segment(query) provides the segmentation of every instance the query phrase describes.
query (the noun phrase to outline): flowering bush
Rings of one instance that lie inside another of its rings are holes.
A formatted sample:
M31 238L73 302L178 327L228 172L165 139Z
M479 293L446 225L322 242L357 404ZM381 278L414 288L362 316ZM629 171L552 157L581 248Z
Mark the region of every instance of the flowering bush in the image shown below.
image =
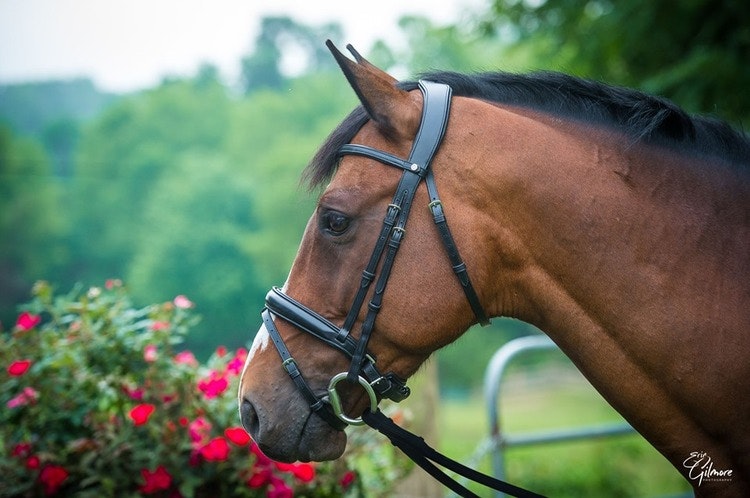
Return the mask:
M247 352L243 347L233 352L219 346L205 364L200 364L190 351L176 349L194 322L193 303L182 295L169 302L134 310L121 283L113 280L101 288L77 289L66 296L55 296L47 283L38 283L34 289L34 300L25 307L12 330L0 334L0 496L43 496L47 495L104 496L150 495L175 497L232 496L281 498L290 497L344 497L383 494L405 466L385 443L372 443L365 434L357 434L368 457L352 452L338 462L322 464L284 464L267 459L238 424L236 395L238 380Z

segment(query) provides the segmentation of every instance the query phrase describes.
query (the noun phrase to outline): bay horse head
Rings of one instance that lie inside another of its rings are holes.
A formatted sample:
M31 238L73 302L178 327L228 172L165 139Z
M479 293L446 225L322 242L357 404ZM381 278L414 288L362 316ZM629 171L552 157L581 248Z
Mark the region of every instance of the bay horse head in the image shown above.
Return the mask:
M243 424L266 454L280 460L328 460L342 455L346 439L342 428L348 423L359 423L358 413L375 408L380 397L400 400L409 395L405 382L434 350L454 340L475 321L487 322L485 313L447 224L433 174L443 159L436 152L443 139L450 106L450 87L425 82L411 91L400 88L395 79L366 61L350 46L356 62L349 59L328 44L362 104L331 136L313 160L309 172L316 184L332 175L305 230L298 252L284 288L269 291L263 324L250 351L239 390ZM470 264L476 255L469 242L470 212L450 212L459 239ZM444 201L459 207L464 201L452 196ZM441 181L461 181L446 176Z
M551 72L528 75L432 73L420 82L400 83L355 53L352 61L328 45L362 104L334 130L305 171L313 186L327 184L306 229L285 285L268 293L261 327L250 350L241 379L239 397L242 422L265 453L278 460L329 460L343 454L346 438L343 428L385 398L400 400L409 394L405 382L433 351L455 340L472 324L494 316L514 317L535 325L551 337L596 388L693 485L697 496L750 496L750 307L750 140L724 123L687 114L668 100ZM732 480L697 481L693 455Z

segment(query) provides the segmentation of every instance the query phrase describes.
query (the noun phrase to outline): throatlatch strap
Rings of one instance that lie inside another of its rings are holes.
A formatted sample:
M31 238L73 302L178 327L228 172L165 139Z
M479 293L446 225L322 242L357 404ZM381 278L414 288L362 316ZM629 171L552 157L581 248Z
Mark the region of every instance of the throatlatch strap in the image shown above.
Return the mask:
M466 498L479 498L478 496L439 469L435 464L442 466L470 480L490 488L518 498L544 498L544 496L476 471L453 460L438 452L427 444L423 439L400 427L379 410L373 413L368 410L362 415L362 419L370 426L388 437L392 444L400 449L410 458L433 477L460 496Z

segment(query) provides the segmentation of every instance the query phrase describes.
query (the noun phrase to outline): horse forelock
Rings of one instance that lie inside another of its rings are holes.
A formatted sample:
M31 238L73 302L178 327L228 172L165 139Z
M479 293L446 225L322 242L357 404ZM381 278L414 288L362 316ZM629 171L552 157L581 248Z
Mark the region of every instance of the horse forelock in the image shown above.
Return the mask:
M353 139L356 134L370 118L362 106L358 106L344 119L340 125L333 130L313 157L303 173L302 180L309 190L314 190L330 180L336 170L339 161L338 150Z

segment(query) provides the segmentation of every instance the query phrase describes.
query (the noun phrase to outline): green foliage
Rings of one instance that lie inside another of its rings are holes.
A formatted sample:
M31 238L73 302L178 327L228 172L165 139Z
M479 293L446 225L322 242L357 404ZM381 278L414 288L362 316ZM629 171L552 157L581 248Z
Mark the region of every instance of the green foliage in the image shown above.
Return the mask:
M542 444L508 448L505 453L505 478L510 482L521 485L543 495L558 498L575 498L585 496L612 497L682 496L691 489L689 484L671 464L637 433L603 438ZM560 430L623 423L622 419L583 378L568 361L558 362L552 361L531 371L514 369L505 379L501 388L504 397L499 405L502 433L508 437L543 433ZM471 462L471 467L489 473L492 469L491 455L477 452L478 442L487 440L489 434L486 401L476 396L468 398L443 400L440 409L440 446L446 454ZM549 360L564 360L562 353L549 351L539 354ZM484 488L477 486L470 488L483 498L495 495Z
M326 24L317 28L299 24L286 15L276 17L266 17L261 20L260 32L255 42L256 48L253 53L243 58L241 62L242 75L241 79L244 92L248 94L263 89L280 90L287 84L288 78L284 66L286 52L303 52L306 56L307 72L316 72L333 67L333 62L322 42L327 39L340 40L342 31L341 26L335 23Z
M46 127L51 123L63 120L67 121L82 122L93 118L104 108L116 99L114 95L103 93L97 90L89 79L75 79L68 81L56 81L29 83L10 85L0 85L0 115L17 133L30 134L38 137L42 135Z
M13 316L15 304L28 297L28 278L51 278L56 276L56 269L67 257L63 241L63 237L69 220L59 211L60 187L56 182L50 183L51 167L48 157L41 145L33 139L20 137L4 126L0 126L0 298L0 317Z
M746 2L715 2L708 0L681 2L643 0L624 2L612 2L608 0L549 0L541 2L522 2L514 0L493 0L492 12L485 17L485 27L494 37L500 35L516 39L518 46L535 45L535 63L538 67L555 68L627 86L634 86L672 99L690 111L715 114L735 122L750 119L750 103L744 90L750 85L750 67L747 63L750 52L750 5Z
M272 496L331 497L363 495L360 474L361 450L350 451L344 461L328 464L281 464L267 459L238 425L236 391L247 351L241 348L231 353L220 345L204 364L199 364L191 352L177 349L195 322L192 302L182 295L164 303L135 308L120 281L108 281L104 288L75 289L67 295L55 295L47 283L35 285L35 299L25 306L12 331L0 334L0 452L0 496L130 496L154 494L161 496ZM374 474L368 463L368 479L388 475L401 465L385 440L371 441L376 432L353 435L364 439L368 454L383 454L387 459ZM386 493L391 481L379 480L370 484L377 490Z
M475 390L480 388L488 364L493 354L506 343L512 339L538 332L534 327L521 321L507 318L493 319L491 326L485 327L475 326L455 342L437 352L440 388L447 394L453 394L466 395L468 390Z
M357 101L324 47L323 38L340 39L340 27L327 25L311 28L280 17L264 21L258 43L245 60L268 60L280 79L274 84L249 84L252 78L264 78L259 69L246 65L241 96L217 80L217 69L205 65L193 79L167 81L155 88L116 99L96 93L89 82L55 85L22 85L1 95L0 113L18 129L36 133L34 138L21 137L7 129L0 129L0 320L9 323L34 281L45 277L63 286L112 278L127 279L136 303L155 302L186 291L199 303L203 321L194 327L186 342L205 358L218 341L235 348L252 338L266 289L285 280L307 220L314 208L315 196L299 188L300 173L321 142ZM635 2L616 6L605 1L523 2L496 0L496 8L479 19L466 18L454 25L438 26L419 16L404 17L400 25L408 41L408 49L395 49L380 41L368 55L373 61L405 76L429 69L471 70L548 68L561 69L663 93L692 108L740 118L748 116L746 93L748 64L738 64L738 54L747 53L746 7L735 3L711 5L713 15L700 19L702 0L664 10L664 2ZM481 381L481 362L510 335L502 327L472 332L440 355L441 377L446 387L476 387ZM308 62L298 75L284 71L284 58L294 50L306 54ZM25 115L34 116L33 126L21 124Z

